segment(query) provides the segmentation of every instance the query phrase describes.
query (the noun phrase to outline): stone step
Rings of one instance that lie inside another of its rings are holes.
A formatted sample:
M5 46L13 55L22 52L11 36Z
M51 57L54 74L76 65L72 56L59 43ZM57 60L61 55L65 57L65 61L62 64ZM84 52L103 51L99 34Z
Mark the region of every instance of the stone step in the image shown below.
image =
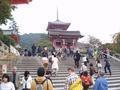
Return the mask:
M63 90L65 85L65 83L62 83L58 84L60 83L56 83L52 85L54 86L56 90L60 89ZM108 84L109 90L112 90L109 88L118 87L120 87L119 84L120 86L120 82L118 83L110 83ZM91 86L90 89L92 90L93 88L93 86ZM119 89L120 89L120 88L119 88Z
M55 88L55 90L64 90L65 81L67 76L68 76L67 68L74 65L74 64L73 60L68 59L70 60L69 61L65 60L67 61L61 61L61 63L59 63L59 70L55 78L53 75L51 78L53 82L53 84ZM30 71L31 76L34 78L38 75L36 75L37 69L39 66L40 64L41 66L40 62L40 58L34 57L29 57L29 58L27 57L26 59L24 56L18 64L17 62L18 72L20 72L21 75L20 75L22 79L24 71L26 70ZM112 61L111 62L112 67L111 65L112 73L111 77L110 75L105 75L105 77L108 81L109 90L120 90L120 63ZM79 69L74 70L76 71L79 76ZM92 90L93 86L92 87L91 85L90 90ZM103 65L104 67L104 61L102 61ZM12 70L9 70L10 73ZM103 69L104 71L104 68Z

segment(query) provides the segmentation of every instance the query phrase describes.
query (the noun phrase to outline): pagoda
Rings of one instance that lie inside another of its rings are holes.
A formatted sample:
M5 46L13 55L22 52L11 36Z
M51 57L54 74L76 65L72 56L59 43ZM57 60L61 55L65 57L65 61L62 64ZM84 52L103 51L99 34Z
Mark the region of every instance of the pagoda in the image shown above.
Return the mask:
M71 23L67 23L63 22L58 19L58 13L57 16L57 20L53 22L48 22L48 28L47 26L48 35L53 47L56 48L76 48L77 41L78 39L83 37L80 33L80 31L67 31L67 30L69 27Z

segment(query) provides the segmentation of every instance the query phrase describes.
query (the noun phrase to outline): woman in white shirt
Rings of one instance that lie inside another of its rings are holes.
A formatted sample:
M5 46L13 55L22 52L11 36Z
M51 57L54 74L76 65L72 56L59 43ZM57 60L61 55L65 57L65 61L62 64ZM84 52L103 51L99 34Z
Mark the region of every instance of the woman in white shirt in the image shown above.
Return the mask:
M30 90L31 89L32 77L30 75L29 71L25 71L24 73L24 77L23 77L21 82L22 86L22 90Z
M57 75L56 74L59 68L58 65L59 60L58 59L55 54L54 56L53 54L52 61L52 68L53 74Z
M8 75L6 74L5 73L2 77L2 82L0 86L0 90L15 90L14 84L13 83L8 80L10 80Z
M86 63L85 62L80 64L83 66L81 66L80 71L81 73L85 71L88 71L88 69L86 65L85 66Z

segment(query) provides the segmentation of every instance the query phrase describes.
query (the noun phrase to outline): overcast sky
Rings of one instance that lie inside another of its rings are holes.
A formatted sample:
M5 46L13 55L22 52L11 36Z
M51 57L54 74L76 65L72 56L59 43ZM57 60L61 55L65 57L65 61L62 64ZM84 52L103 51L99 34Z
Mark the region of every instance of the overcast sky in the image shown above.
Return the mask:
M32 2L28 4L20 5L18 5L16 10L13 13L16 22L19 27L19 31L21 34L28 33L47 33L46 29L49 21L55 21L57 16L56 15L57 7L59 11L59 19L64 22L70 22L71 24L71 25L68 30L78 30L82 33L81 34L85 36L86 37L80 40L81 41L85 41L87 35L91 35L96 37L100 39L103 43L112 41L112 35L115 33L120 31L120 0L32 0Z

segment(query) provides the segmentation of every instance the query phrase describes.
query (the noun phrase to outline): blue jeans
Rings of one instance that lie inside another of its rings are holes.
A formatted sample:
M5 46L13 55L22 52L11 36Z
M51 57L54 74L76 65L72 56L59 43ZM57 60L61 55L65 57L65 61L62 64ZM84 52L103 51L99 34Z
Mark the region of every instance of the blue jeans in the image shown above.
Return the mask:
M107 72L107 68L111 76L111 70L110 65L105 65L104 70L106 74Z

